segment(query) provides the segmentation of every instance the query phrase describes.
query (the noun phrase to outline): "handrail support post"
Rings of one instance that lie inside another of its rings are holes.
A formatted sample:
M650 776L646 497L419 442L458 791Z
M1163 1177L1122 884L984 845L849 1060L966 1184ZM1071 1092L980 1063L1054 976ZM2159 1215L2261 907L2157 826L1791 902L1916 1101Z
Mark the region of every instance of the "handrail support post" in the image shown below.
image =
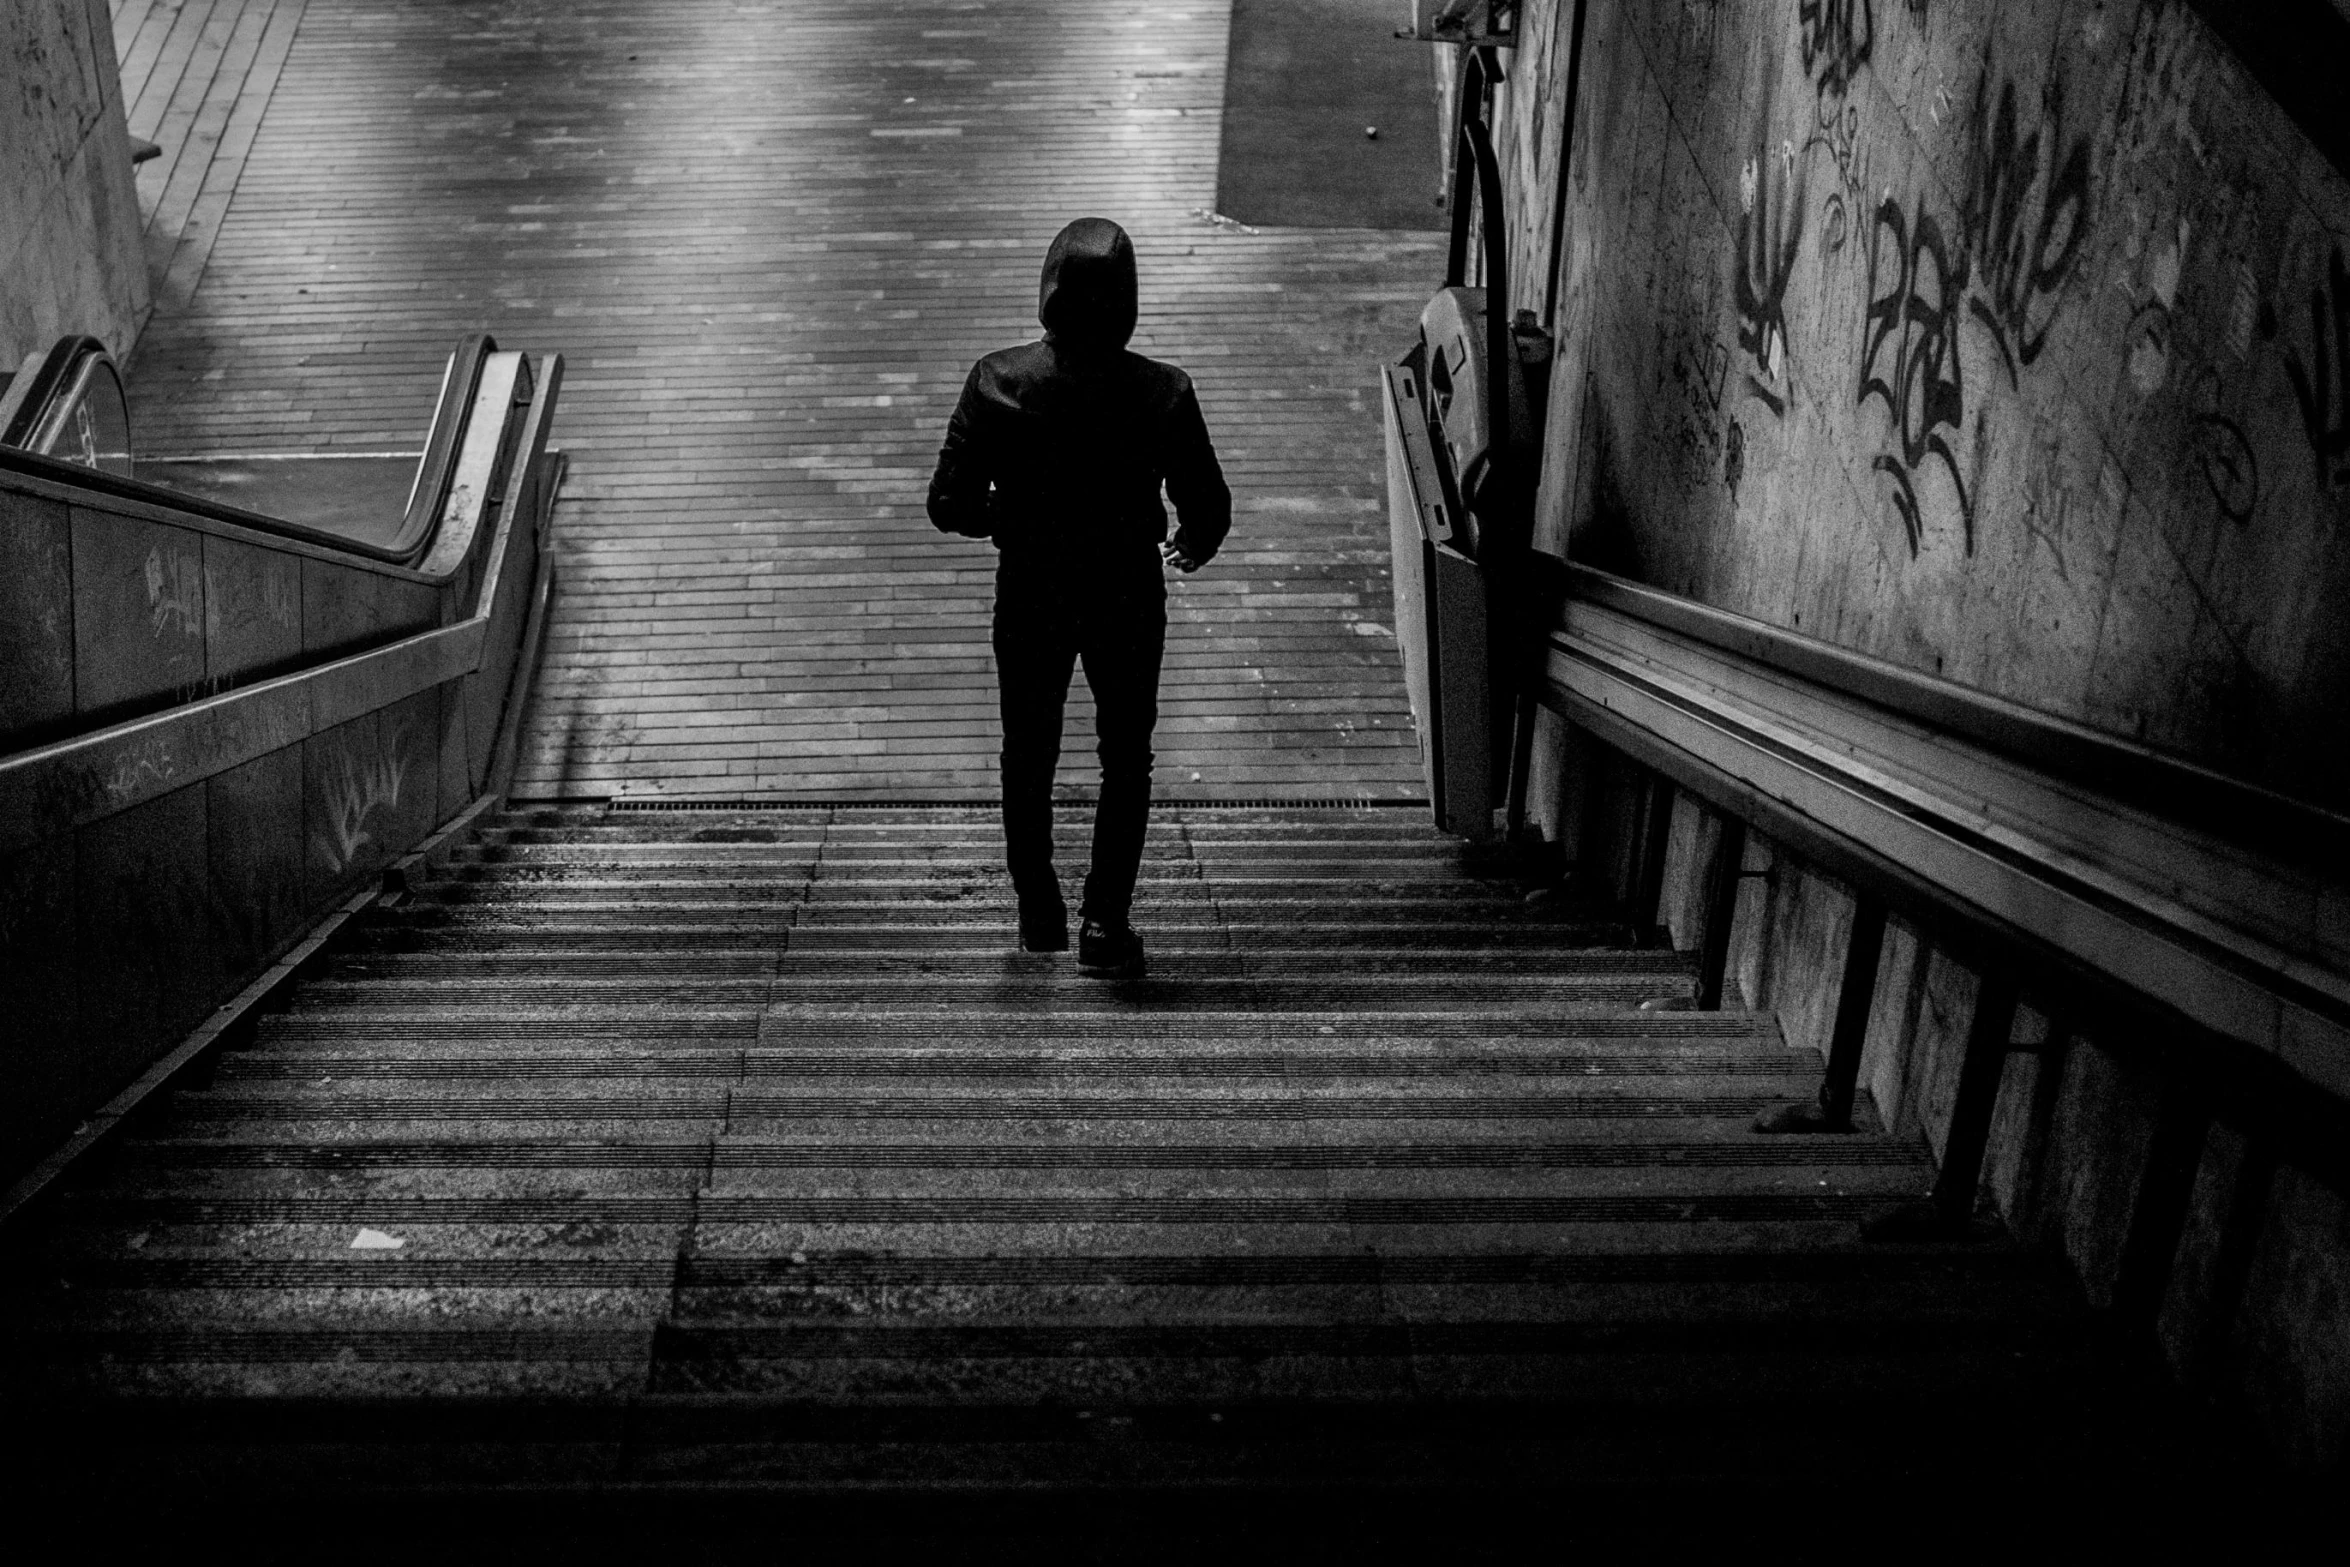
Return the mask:
M1752 1129L1762 1133L1850 1133L1853 1129L1852 1114L1873 1005L1887 921L1887 909L1880 899L1863 893L1857 900L1846 950L1826 1071L1815 1103L1778 1106L1757 1116Z
M1722 1004L1730 942L1738 897L1747 835L1746 823L1739 817L1725 815L1718 818L1721 830L1708 887L1706 920L1702 939L1696 1007L1700 1010L1718 1010Z
M2018 1003L2018 988L2013 978L1995 970L1983 975L1978 991L1939 1171L1928 1198L1900 1207L1862 1225L1864 1239L1891 1242L1967 1239L1973 1234L1973 1216L1997 1098L2010 1045Z

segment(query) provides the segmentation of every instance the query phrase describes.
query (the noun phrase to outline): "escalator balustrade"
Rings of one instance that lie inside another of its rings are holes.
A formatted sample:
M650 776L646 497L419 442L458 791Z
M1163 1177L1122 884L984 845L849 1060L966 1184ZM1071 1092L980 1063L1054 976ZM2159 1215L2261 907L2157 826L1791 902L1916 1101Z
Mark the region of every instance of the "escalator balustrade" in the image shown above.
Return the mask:
M504 350L477 334L449 354L418 456L364 466L293 459L212 463L138 456L117 367L96 339L70 336L28 359L0 395L0 868L0 997L19 1041L0 1065L0 1180L16 1182L6 1208L42 1184L42 1170L97 1136L224 1002L261 977L337 906L376 883L387 864L494 787L501 736L512 729L552 581L546 543L564 459L547 447L562 361Z

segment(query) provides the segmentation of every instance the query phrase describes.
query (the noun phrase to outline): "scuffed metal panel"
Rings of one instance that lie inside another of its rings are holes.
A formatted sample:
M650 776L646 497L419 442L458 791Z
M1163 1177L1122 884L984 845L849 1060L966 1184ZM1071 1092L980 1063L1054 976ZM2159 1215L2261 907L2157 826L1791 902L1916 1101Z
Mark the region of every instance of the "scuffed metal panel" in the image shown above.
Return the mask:
M486 772L487 758L471 759L467 734L467 686L479 681L446 684L438 688L438 779L439 819L445 820L470 803L477 793L476 783Z
M30 497L0 493L0 668L8 673L0 683L0 750L13 750L59 731L71 719L74 709L70 523L67 506Z
M79 1011L71 1052L56 1062L52 1081L76 1103L93 1104L152 1060L159 1043L187 1030L216 1004L223 979L208 878L205 792L201 786L179 790L78 832L74 968Z
M192 531L75 509L73 524L73 594L76 712L84 721L125 715L198 693L206 677L203 538Z
M442 590L428 583L392 581L377 573L309 558L302 562L302 651L313 657L356 650L441 624Z
M30 1150L58 1140L91 1099L77 1097L70 1057L77 1047L76 987L73 981L75 945L75 839L67 834L0 857L0 1014L8 1018L11 1092L0 1095L0 1151Z
M208 536L203 542L208 681L214 689L246 676L291 666L302 654L301 563L274 551Z
M303 772L299 750L289 746L208 780L208 828L213 900L220 913L223 968L232 974L252 972L300 937L314 916L305 899L302 840Z

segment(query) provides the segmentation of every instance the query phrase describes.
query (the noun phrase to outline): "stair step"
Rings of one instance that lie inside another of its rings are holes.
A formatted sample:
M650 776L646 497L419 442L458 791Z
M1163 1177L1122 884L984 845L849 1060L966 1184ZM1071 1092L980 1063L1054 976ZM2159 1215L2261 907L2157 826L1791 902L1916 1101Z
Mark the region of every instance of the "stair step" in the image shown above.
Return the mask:
M1695 955L1639 945L1618 907L1524 887L1511 856L1437 835L1420 812L1158 810L1134 907L1154 973L1133 985L1082 980L1070 954L1020 954L993 809L830 807L802 812L510 811L346 930L324 970L62 1194L44 1238L0 1280L0 1314L32 1395L137 1392L144 1410L268 1406L330 1424L346 1406L486 1409L511 1432L551 1401L572 1413L541 1451L569 1454L601 1409L627 1401L630 1450L788 1486L809 1462L1000 1478L1003 1443L1106 1484L1094 1431L1153 1430L1153 1463L1245 1488L1336 1465L1404 1487L1459 1467L1463 1441L1492 1446L1482 1481L1565 1442L1580 1466L1621 1463L1626 1434L1746 1477L1817 1456L1896 1405L2027 1430L2085 1374L2087 1316L2069 1279L2012 1244L1871 1245L1861 1226L1931 1189L1928 1152L1859 1109L1850 1135L1756 1135L1757 1111L1814 1097L1823 1065L1764 1013L1694 1011ZM1086 857L1090 811L1062 810L1056 832L1069 891ZM1270 1419L1245 1464L1219 1443ZM776 1439L821 1409L824 1434Z
M528 1015L509 1008L466 1015L447 1011L431 1018L428 1032L420 1034L421 1017L413 1010L374 1010L355 1004L335 1011L299 1011L265 1017L258 1024L264 1037L283 1039L465 1039L692 1040L718 1035L779 1042L975 1042L994 1039L1111 1041L1239 1039L1253 1041L1327 1040L1338 1041L1637 1039L1650 1050L1676 1039L1779 1044L1775 1023L1764 1014L1609 1011L1542 1016L1523 1013L1364 1009L1276 1014L1209 1009L1104 1016L1077 1012L1014 1014L935 1007L916 1012L864 1006L845 1013L830 1008L712 1009L647 1016Z
M600 954L765 950L1009 952L1016 935L1010 922L976 929L966 922L880 923L810 918L796 920L681 923L377 921L350 936L344 949L364 953L574 959L585 964ZM1241 925L1217 921L1205 912L1188 921L1154 920L1148 940L1153 954L1195 950L1369 952L1443 958L1456 954L1524 954L1528 962L1542 962L1545 954L1598 946L1630 947L1622 926L1430 925L1361 926L1296 923Z
M330 977L332 984L371 982L432 984L562 976L592 983L634 975L663 976L682 982L770 974L785 978L884 976L904 972L970 978L1051 978L1069 968L1069 959L1005 951L1004 944L973 950L940 942L906 945L838 932L807 933L764 947L736 949L681 945L654 950L607 947L582 952L538 944L493 950L347 951L336 957ZM1470 975L1525 979L1685 973L1692 965L1673 954L1642 955L1572 949L1427 949L1389 946L1350 948L1230 946L1217 931L1211 939L1152 941L1153 965L1170 977L1282 979L1306 975L1369 974L1403 981L1454 982Z
M1453 1003L1489 1019L1514 1011L1556 1015L1575 1008L1629 1009L1655 999L1685 1000L1695 981L1687 974L1558 976L1498 975L1413 979L1362 975L1335 981L1207 975L1151 978L1113 986L1072 977L978 976L938 972L885 975L798 976L781 969L773 978L659 982L627 979L563 978L440 979L426 988L373 982L313 981L295 1001L297 1012L329 1013L348 1008L380 1015L404 1012L455 1019L499 1009L542 1017L604 1014L616 1019L671 1008L684 1012L734 1011L776 1005L846 1007L899 1006L918 1001L949 1008L1007 1007L1133 1015L1140 1007L1229 1009L1236 1007L1286 1013Z
M1068 1079L1099 1076L1137 1082L1162 1077L1276 1081L1571 1078L1784 1079L1809 1084L1819 1073L1818 1057L1801 1051L1725 1050L1700 1044L1641 1054L1590 1042L1553 1043L1540 1050L1488 1051L1437 1050L1417 1041L1385 1042L1378 1052L1294 1049L1276 1052L1212 1041L1182 1041L1181 1048L1083 1047L1048 1051L972 1042L946 1048L918 1045L886 1050L798 1049L787 1052L756 1049L639 1051L616 1047L593 1053L488 1054L454 1045L434 1054L394 1055L372 1041L355 1051L339 1051L307 1038L291 1049L274 1050L266 1033L256 1047L224 1056L215 1072L220 1081L439 1078L576 1078L823 1077Z
M405 1082L396 1090L358 1081L329 1079L308 1092L234 1087L179 1095L173 1112L188 1123L455 1119L460 1120L867 1120L1215 1123L1220 1126L1298 1121L1463 1121L1497 1123L1624 1119L1707 1118L1747 1124L1758 1110L1801 1091L1801 1083L1788 1082L1789 1096L1759 1092L1751 1085L1680 1084L1677 1091L1599 1086L1564 1093L1556 1086L1478 1093L1464 1087L1445 1092L1370 1081L1327 1080L1310 1087L1223 1084L1220 1092L1183 1079L1154 1094L1147 1080L1118 1084L1119 1093L1076 1082L1049 1093L1041 1083L979 1095L891 1082L887 1093L665 1082L620 1093L571 1084L463 1079L440 1090ZM1809 1144L1817 1158L1830 1158L1841 1145L1877 1147L1839 1137Z

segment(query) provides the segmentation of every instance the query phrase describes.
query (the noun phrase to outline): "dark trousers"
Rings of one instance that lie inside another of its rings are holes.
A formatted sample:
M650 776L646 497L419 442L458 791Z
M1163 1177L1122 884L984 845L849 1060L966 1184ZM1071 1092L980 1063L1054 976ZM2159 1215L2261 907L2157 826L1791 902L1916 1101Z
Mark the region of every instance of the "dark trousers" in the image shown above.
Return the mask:
M993 632L1004 743L1001 755L1004 830L1010 876L1023 902L1056 903L1060 895L1053 864L1052 791L1060 753L1065 701L1074 667L1081 662L1096 706L1097 753L1102 774L1081 917L1122 925L1128 917L1147 827L1158 682L1165 638L1165 591L1155 576L1124 589L1062 578L1005 561L999 568Z

